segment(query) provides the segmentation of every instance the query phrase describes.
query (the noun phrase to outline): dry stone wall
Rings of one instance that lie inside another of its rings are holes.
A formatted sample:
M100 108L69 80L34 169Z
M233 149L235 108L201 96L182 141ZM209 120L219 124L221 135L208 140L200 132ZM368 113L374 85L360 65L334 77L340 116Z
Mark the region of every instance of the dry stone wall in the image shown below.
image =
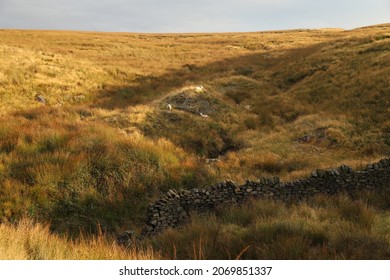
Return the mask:
M176 191L172 190L168 191L161 199L150 205L147 210L146 225L142 233L143 236L149 236L160 232L168 228L175 228L189 222L192 213L212 212L219 208L226 207L235 204L240 204L249 198L266 198L289 202L301 201L317 194L333 194L344 192L351 194L360 190L374 190L390 186L390 158L385 158L376 163L368 164L364 170L356 171L347 166L343 165L335 169L327 170L314 170L309 178L287 182L281 182L278 177L268 178L262 178L258 181L248 181L242 185L238 185L233 182L228 180L205 189L197 189Z

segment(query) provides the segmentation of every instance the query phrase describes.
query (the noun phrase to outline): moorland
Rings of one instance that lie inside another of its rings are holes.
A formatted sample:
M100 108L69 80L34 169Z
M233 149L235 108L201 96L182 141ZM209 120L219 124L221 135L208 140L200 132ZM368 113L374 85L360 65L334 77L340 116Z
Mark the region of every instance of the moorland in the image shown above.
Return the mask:
M350 30L334 29L307 29L244 33L166 34L110 33L63 31L0 30L0 259L311 259L388 259L390 255L390 191L363 193L352 198L342 194L334 197L319 196L300 204L290 205L273 201L255 201L206 216L194 216L191 223L180 229L172 229L128 248L116 244L115 237L129 228L139 232L144 223L146 207L169 189L203 188L226 179L241 182L265 176L279 176L286 181L308 176L313 169L326 169L345 164L358 169L390 154L390 24L383 24Z

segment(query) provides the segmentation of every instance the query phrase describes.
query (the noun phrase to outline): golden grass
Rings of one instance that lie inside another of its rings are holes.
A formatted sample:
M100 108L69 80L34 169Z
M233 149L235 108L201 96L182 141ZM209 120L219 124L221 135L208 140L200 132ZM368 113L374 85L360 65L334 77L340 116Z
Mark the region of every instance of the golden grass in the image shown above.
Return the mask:
M82 95L92 99L101 90L108 92L127 87L136 87L145 82L153 83L155 79L175 71L182 77L177 81L172 80L160 81L156 85L158 89L166 90L164 82L177 84L181 80L198 78L191 71L191 64L195 69L208 67L212 63L255 53L268 53L275 50L282 51L310 44L316 44L340 36L336 31L295 31L280 33L272 33L214 34L151 35L114 33L71 32L35 31L12 31L2 30L0 42L0 55L2 62L0 74L1 94L8 103L2 103L2 113L12 109L31 107L35 105L30 98L36 93L45 95L52 105L73 103L83 101L78 98ZM145 92L132 98L137 102L144 99ZM109 100L115 106L122 100ZM125 88L121 92L126 95L132 93ZM153 85L146 90L154 91Z
M5 260L99 260L128 259L147 260L159 258L159 256L151 249L140 250L134 247L126 248L118 245L108 237L101 234L97 236L89 238L80 238L74 241L68 239L57 235L50 232L49 226L35 223L27 219L23 219L15 225L7 224L0 224L0 259Z
M389 192L380 194L386 197L380 204L378 200L367 203L366 198L372 196L378 198L378 194L363 193L359 200L354 200L344 195L329 198L324 196L315 197L307 202L299 204L289 205L279 202L262 200L254 201L243 206L238 206L213 214L201 215L194 217L192 223L179 230L169 230L161 235L153 238L153 243L156 248L162 248L161 254L164 258L187 259L388 259L390 255L390 242L388 214L384 214L381 203L387 201L386 209L388 212L388 205Z
M388 213L390 197L389 189L378 193L363 192L353 199L343 194L333 197L317 196L304 203L287 205L281 202L257 200L242 206L235 206L213 214L194 215L192 223L178 230L168 230L162 234L129 247L118 246L111 235L106 235L100 232L96 235L87 236L82 235L75 239L70 239L64 235L52 233L49 226L24 218L15 224L5 223L0 224L0 259L76 259L80 260L115 259L193 259L197 260L206 259L388 259L390 255L390 239Z
M304 177L316 168L330 168L344 163L356 168L390 154L389 95L389 66L390 25L384 25L347 31L337 29L280 31L248 33L192 34L147 34L0 30L0 220L13 222L27 216L44 223L50 221L51 230L77 236L79 232L98 233L98 223L104 232L119 233L128 228L140 229L147 204L169 189L203 187L228 178L240 182L266 175L279 176L286 180ZM202 84L206 90L201 94L195 93L193 87ZM47 100L45 105L34 100L37 93ZM234 256L248 252L244 244ZM175 105L171 113L165 109L168 103ZM210 118L200 118L199 112L208 114ZM219 159L210 163L209 158ZM284 240L290 244L295 240Z

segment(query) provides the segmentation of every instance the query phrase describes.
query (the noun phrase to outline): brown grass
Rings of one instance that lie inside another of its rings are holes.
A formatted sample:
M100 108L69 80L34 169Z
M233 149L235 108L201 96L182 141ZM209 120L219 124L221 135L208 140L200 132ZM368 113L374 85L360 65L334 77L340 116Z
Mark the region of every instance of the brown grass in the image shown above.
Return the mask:
M205 34L145 34L0 30L0 221L14 223L26 216L45 224L50 221L51 230L76 236L81 232L97 234L100 226L104 233L119 233L129 228L140 229L147 204L169 189L201 187L228 178L239 182L267 175L293 179L308 175L312 169L333 167L344 163L356 168L390 154L389 111L389 25L346 31L333 29L277 31L273 32ZM234 252L230 252L232 258L255 249L241 243ZM193 92L194 85L204 85L205 91L201 94ZM45 97L46 105L34 100L37 93ZM291 237L282 240L288 246L298 241ZM197 259L207 253L191 248ZM168 103L175 105L172 112L165 110ZM199 112L208 114L210 118L200 118ZM210 163L209 158L219 159Z

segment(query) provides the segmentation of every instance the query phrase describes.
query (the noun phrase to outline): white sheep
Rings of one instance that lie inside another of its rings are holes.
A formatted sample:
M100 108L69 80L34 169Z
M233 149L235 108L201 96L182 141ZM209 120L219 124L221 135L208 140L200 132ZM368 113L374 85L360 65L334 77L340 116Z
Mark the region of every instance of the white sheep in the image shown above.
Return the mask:
M203 93L204 91L204 87L201 85L197 86L194 88L195 93Z
M172 109L172 105L170 104L167 105L167 111L168 109L171 113Z
M209 118L209 116L205 114L204 115L201 111L200 113L200 116L204 118Z

